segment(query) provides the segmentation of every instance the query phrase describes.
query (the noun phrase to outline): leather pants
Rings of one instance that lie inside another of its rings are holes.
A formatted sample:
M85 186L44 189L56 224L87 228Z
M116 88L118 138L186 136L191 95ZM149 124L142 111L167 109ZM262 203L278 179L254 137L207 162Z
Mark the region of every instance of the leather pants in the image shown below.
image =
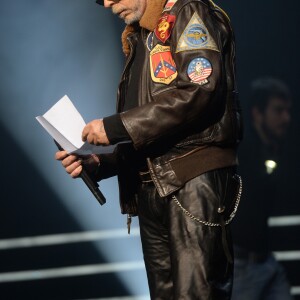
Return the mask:
M200 220L218 223L227 218L231 212L236 198L238 183L234 180L235 168L224 168L202 174L186 183L184 187L173 195L161 199L156 191L153 182L142 183L139 190L139 217L142 245L151 298L157 300L183 300L229 300L231 296L233 271L233 265L225 251L233 256L232 246L229 226L207 226L187 216L174 200L174 196L184 208Z

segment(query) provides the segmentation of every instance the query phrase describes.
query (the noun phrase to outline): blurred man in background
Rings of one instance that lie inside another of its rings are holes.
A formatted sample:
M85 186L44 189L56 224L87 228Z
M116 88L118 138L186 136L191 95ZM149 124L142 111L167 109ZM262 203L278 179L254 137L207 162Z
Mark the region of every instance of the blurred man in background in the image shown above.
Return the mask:
M291 299L289 286L282 266L276 261L271 252L268 234L268 226L267 221L272 212L272 208L278 197L285 188L281 183L282 169L282 160L285 154L283 150L284 141L290 124L291 95L287 86L281 81L271 78L257 79L252 85L249 106L250 124L246 128L244 141L241 145L239 153L239 172L243 179L243 194L239 213L233 225L233 231L235 259L233 300L261 300L265 299L274 300L282 300ZM278 199L282 202L285 199Z

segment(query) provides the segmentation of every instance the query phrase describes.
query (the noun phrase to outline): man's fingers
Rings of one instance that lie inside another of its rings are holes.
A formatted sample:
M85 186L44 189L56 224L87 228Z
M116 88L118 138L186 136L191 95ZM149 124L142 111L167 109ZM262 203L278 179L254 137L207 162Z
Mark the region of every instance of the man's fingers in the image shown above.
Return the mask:
M74 163L74 162L79 161L77 156L73 155L71 155L67 157L63 160L62 159L62 163L63 167L67 168L68 167Z
M68 172L71 176L72 174L75 170L81 166L81 161L79 160L77 161L76 161L66 167L65 167L67 174Z
M84 128L82 134L82 139L85 143L86 141L90 144L95 145L109 145L109 141L108 138L107 138L102 118L98 120L94 120L87 124Z
M75 155L70 155L65 151L58 151L55 155L55 159L60 160L67 173L73 178L75 178L79 177L81 172L82 172L82 164L81 166L82 161Z
M84 127L82 134L82 141L84 141L84 143L87 139L88 131L89 133L88 125Z
M96 145L94 142L95 138L94 135L90 134L87 136L87 139L88 143L94 145L92 144Z
M56 151L55 158L57 160L61 160L65 159L68 155L69 154L65 151L58 151L57 153Z
M78 167L70 174L72 178L76 178L80 176L80 174L82 171L82 166L81 165Z

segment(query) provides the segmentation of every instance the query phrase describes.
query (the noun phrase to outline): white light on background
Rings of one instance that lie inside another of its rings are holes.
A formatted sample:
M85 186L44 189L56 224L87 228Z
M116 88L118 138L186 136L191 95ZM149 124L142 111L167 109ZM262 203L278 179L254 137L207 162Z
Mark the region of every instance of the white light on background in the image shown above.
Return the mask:
M126 228L126 217L120 214L117 183L115 178L101 182L100 186L107 199L107 204L101 207L81 180L72 180L54 159L56 147L48 135L35 120L35 116L42 114L64 95L68 94L86 121L112 114L115 110L116 92L123 65L124 59L121 55L120 31L116 28L117 18L100 7L95 2L73 0L57 1L40 0L38 7L35 0L8 2L5 6L5 11L1 8L0 26L6 30L0 49L2 77L2 96L6 101L0 101L1 124L10 134L42 176L70 213L82 227L83 231L105 230ZM109 263L122 262L142 260L142 251L139 239L122 239L112 243L94 244ZM146 275L134 278L122 271L118 276L133 295L148 294ZM135 228L138 222L134 221Z
M272 174L277 167L277 163L275 161L271 160L266 160L265 163L266 171L268 174Z

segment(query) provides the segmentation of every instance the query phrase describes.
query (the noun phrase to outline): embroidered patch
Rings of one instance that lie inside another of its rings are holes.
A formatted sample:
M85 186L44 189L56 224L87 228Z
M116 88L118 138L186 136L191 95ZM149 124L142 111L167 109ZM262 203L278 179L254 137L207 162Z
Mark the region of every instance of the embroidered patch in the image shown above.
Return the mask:
M167 1L167 2L164 8L163 12L170 11L175 4L178 0L171 0Z
M156 36L161 42L165 43L170 36L175 22L176 18L174 15L166 14L160 18L157 26L154 31Z
M207 84L208 82L207 78L209 78L212 73L213 69L211 64L209 60L203 57L200 57L193 59L190 63L188 67L187 73L192 82L201 85Z
M146 42L146 45L149 51L151 51L153 48L153 42L154 32L150 32L148 35Z
M163 46L158 44L154 48L150 53L150 57L151 75L153 81L159 83L165 84L167 85L171 83L177 76L178 74L176 68L176 66L171 54L169 46Z
M182 51L191 50L208 49L220 52L215 42L209 33L203 22L197 13L194 14L188 24L181 36L177 45L176 52L177 53Z

